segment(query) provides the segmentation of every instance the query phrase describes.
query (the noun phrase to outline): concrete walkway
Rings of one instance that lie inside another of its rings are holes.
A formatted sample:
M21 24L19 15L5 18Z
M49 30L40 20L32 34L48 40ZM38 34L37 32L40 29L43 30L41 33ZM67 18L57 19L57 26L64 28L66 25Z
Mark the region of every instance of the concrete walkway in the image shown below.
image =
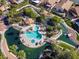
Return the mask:
M77 39L77 32L66 24L64 20L63 23L63 25L69 30L67 31L73 35L73 39L72 40L77 44L79 44L79 41Z
M75 30L66 24L66 23L62 17L61 21L62 19L62 24L67 28L69 33L72 33L74 39L72 40L77 44L79 44L79 41L77 39L77 33L79 36L79 33ZM56 16L58 15L52 14L55 16ZM58 16L58 17L59 17L60 16Z
M9 48L8 47L7 42L4 36L5 30L2 34L1 46L1 50L4 56L9 59L18 59L13 53L9 52Z
M62 34L62 30L60 30L59 33L51 37L50 40L55 40L59 38Z
M22 7L17 9L16 11L19 11L23 9L23 8L30 7L38 10L41 9L30 4L27 5L23 6Z

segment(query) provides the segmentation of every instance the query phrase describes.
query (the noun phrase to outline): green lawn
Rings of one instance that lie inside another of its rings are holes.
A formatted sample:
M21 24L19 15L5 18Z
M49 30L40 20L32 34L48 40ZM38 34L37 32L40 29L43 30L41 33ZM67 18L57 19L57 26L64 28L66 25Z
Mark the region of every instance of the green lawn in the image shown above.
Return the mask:
M79 59L79 52L75 50L71 50L71 53L72 59Z
M68 36L64 34L67 34L67 29L61 22L61 26L63 33L62 34L58 39L67 43L73 46L74 46L77 44L73 41L68 37L66 37Z
M63 47L65 49L69 49L70 50L74 49L74 48L64 43L60 43L59 46Z
M65 19L66 24L71 27L72 27L73 24L70 19Z
M27 59L38 59L39 56L45 47L46 46L49 44L46 44L43 46L39 48L29 48L25 46L20 42L19 35L19 31L16 30L12 27L8 29L5 33L5 37L7 40L8 46L12 46L13 44L17 45L18 49L17 51L20 50L24 50L27 56Z
M36 18L37 16L37 15L33 10L32 8L25 8L24 11L26 15L32 18Z

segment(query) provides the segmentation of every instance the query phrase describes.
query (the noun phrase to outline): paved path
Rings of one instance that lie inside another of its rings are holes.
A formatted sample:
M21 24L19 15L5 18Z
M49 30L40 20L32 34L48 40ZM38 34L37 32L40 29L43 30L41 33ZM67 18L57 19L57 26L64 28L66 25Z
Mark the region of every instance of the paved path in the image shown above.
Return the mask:
M2 35L1 46L1 50L4 56L9 59L18 59L15 55L10 52L9 51L6 39L4 37L4 31Z
M38 10L41 9L30 4L23 6L22 7L17 9L16 11L19 11L26 7L30 7Z
M79 44L79 41L77 39L77 33L79 36L79 33L75 30L66 24L66 23L62 17L61 21L62 19L62 24L66 27L69 33L72 33L73 37L73 41L77 44ZM53 14L51 15L56 16L58 15ZM58 16L58 17L59 17L60 16Z
M62 24L67 28L68 32L73 34L73 41L77 44L79 44L79 42L77 40L77 34L79 33L72 28L68 26L64 20L65 19L60 19L62 20ZM53 14L51 15L56 16L58 15ZM58 16L58 17L59 17L60 16ZM53 39L53 38L52 37L52 39Z
M72 33L73 37L72 41L73 40L76 44L79 44L79 41L77 39L77 33L79 32L77 32L66 24L64 21L63 24L66 28L67 27L69 33Z
M72 33L73 37L73 41L77 44L79 44L79 41L77 39L77 33L79 36L79 33L75 30L66 24L66 23L62 17L61 21L62 19L62 24L66 27L69 33ZM58 15L53 14L53 16L57 16ZM58 17L59 17L60 16L58 16Z
M79 44L79 41L77 39L77 35L73 30L68 28L68 32L71 33L71 37L72 35L71 39L78 44Z
M55 40L59 38L62 34L62 30L60 30L59 33L51 37L50 39Z

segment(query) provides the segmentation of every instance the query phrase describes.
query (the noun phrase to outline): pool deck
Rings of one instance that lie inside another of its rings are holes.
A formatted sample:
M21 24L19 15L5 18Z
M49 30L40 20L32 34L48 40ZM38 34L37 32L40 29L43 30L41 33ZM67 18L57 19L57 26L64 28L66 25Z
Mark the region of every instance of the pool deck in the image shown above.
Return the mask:
M29 38L28 38L24 33L20 34L20 41L26 46L32 48L37 48L43 46L46 42L43 41L46 39L46 36L45 36L41 34L42 36L42 38L40 39L34 39L35 41L36 42L32 43L30 38ZM31 27L35 26L35 24L32 25L28 26L27 26L23 28L22 29L21 31L25 32ZM33 29L34 29L34 28L33 27ZM36 44L38 45L35 45Z
M37 48L43 46L45 43L42 38L41 43L42 44L35 45L35 43L33 43L23 34L22 33L20 40L24 45L30 48ZM39 40L36 41L39 42L41 40L37 41Z

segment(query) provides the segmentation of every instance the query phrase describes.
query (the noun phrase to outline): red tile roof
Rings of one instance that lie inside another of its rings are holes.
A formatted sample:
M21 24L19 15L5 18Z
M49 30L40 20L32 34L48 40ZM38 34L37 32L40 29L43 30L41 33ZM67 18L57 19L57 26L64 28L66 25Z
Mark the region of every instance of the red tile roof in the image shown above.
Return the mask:
M79 17L79 6L76 6L75 9L76 12Z
M61 2L57 3L55 7L60 7L68 0L61 0L59 1Z
M74 3L72 1L68 0L60 0L60 2L56 4L55 8L60 8L64 9L68 11L72 5Z

